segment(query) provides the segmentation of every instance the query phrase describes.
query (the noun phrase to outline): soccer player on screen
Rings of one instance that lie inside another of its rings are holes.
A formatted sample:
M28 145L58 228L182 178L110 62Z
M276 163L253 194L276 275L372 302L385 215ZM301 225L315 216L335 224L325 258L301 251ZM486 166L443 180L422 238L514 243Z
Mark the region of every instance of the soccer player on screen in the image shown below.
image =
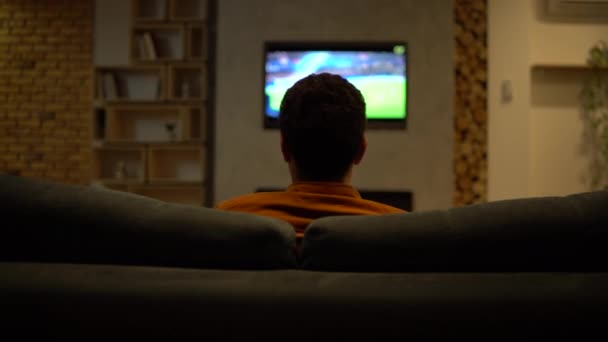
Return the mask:
M280 146L284 161L288 164L292 182L285 192L264 192L245 195L220 203L217 208L226 210L246 212L283 219L293 225L298 237L302 237L305 229L312 220L326 216L341 215L363 215L397 213L403 213L403 210L383 204L363 199L351 183L353 167L361 162L366 151L367 141L364 133L366 121L366 105L362 94L356 87L341 76L327 73L309 75L295 83L286 93L281 103L279 118L281 137Z

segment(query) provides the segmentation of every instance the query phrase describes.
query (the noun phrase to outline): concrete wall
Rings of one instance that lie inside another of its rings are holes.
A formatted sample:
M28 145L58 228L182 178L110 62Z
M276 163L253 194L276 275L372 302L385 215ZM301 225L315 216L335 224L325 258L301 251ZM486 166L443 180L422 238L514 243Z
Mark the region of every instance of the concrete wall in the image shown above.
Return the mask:
M334 1L314 0L257 1L237 0L221 0L219 4L217 62L215 195L217 201L253 191L259 187L285 187L290 181L287 168L280 156L278 131L262 129L263 71L263 42L269 40L296 40L329 41L358 40L364 41L401 40L409 43L409 118L407 130L394 131L368 131L369 148L363 163L354 170L353 184L361 189L408 190L414 191L414 208L418 210L445 208L451 206L453 169L452 162L453 136L453 9L451 3L444 0L338 0Z

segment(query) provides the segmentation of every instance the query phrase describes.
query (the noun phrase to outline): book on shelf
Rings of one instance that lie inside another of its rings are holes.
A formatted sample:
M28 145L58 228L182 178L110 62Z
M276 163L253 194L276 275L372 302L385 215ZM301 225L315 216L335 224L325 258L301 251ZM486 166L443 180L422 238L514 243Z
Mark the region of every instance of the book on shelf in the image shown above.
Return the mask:
M156 47L155 46L154 41L150 32L145 32L142 37L143 41L144 52L144 56L148 56L145 58L153 60L157 59Z
M103 74L103 82L104 86L103 89L103 93L105 97L105 99L111 100L115 99L119 96L118 95L116 87L116 82L114 77L114 73L108 72Z
M145 60L151 59L150 58L150 56L147 50L143 36L144 35L139 35L137 38L138 48L137 46L139 53L139 58Z

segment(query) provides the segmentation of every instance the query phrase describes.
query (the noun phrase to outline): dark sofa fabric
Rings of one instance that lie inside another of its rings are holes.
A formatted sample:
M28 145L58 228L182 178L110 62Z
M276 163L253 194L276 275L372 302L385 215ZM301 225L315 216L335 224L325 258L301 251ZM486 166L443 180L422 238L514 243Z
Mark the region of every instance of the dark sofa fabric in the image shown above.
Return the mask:
M341 341L347 339L377 341L392 337L468 337L476 335L492 340L510 337L514 340L527 340L535 336L541 341L571 332L579 340L592 331L603 331L608 320L608 273L355 273L290 270L249 271L213 270L128 266L12 263L0 263L0 312L8 314L2 322L8 330L15 329L21 339L34 335L49 337L93 339L146 337L167 338L172 341L188 338L211 338L222 341L233 340Z
M293 252L295 238L292 227L283 222L259 216L170 204L117 192L0 175L0 213L4 218L0 238L0 320L4 335L26 339L76 340L115 339L220 340L287 341L398 340L454 337L519 340L573 337L577 342L596 332L603 334L608 321L608 272L604 272L606 259L607 192L599 192L568 196L505 201L442 211L380 216L323 218L313 223L305 235L302 264L296 263ZM284 269L304 266L312 270Z
M206 208L171 204L140 196L99 188L69 185L0 174L0 214L4 223L0 235L0 260L7 261L64 262L188 267L229 269L270 269L295 267L295 235L292 227L283 221L247 214L224 212Z
M608 271L608 191L598 191L561 197L541 197L499 201L446 210L379 216L328 217L314 221L308 228L303 239L301 266L306 269L317 270L409 272L414 271L494 271Z

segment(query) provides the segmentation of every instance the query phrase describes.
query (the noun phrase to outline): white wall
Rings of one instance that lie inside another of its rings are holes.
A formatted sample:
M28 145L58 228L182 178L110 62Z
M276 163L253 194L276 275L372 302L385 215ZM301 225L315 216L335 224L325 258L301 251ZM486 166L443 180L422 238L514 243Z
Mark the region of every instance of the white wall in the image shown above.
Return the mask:
M131 10L130 1L120 0L95 0L95 19L94 42L94 65L112 66L129 64L129 43L131 19Z
M562 195L590 190L587 165L588 158L583 151L583 124L577 97L585 71L581 68L586 61L588 49L600 39L608 39L608 24L560 22L545 19L541 11L541 0L489 0L488 16L489 72L489 120L488 133L489 179L488 200L531 196ZM504 103L501 98L501 83L506 80L511 80L514 96L513 101Z
M530 91L529 58L531 41L528 36L530 23L529 0L490 0L488 4L488 192L489 200L524 196L528 195L529 165L529 115ZM501 88L504 81L510 82L513 92L513 99L504 103L501 98Z
M529 18L531 21L530 34L532 42L530 56L530 64L535 65L541 64L548 65L582 65L586 60L590 46L600 40L608 41L608 19L602 23L580 20L561 21L554 19L547 18L542 6L543 0L533 0L531 1L524 1L532 3L528 6Z
M365 41L388 40L403 40L409 42L409 123L406 131L368 131L369 148L362 164L354 170L353 184L361 189L408 190L414 191L414 209L419 210L451 207L453 171L452 160L453 138L453 9L451 3L444 0L283 0L220 0L219 4L216 113L216 179L215 186L216 202L252 191L259 187L284 187L290 183L287 167L280 157L278 131L262 129L263 72L263 43L267 40L360 40Z

